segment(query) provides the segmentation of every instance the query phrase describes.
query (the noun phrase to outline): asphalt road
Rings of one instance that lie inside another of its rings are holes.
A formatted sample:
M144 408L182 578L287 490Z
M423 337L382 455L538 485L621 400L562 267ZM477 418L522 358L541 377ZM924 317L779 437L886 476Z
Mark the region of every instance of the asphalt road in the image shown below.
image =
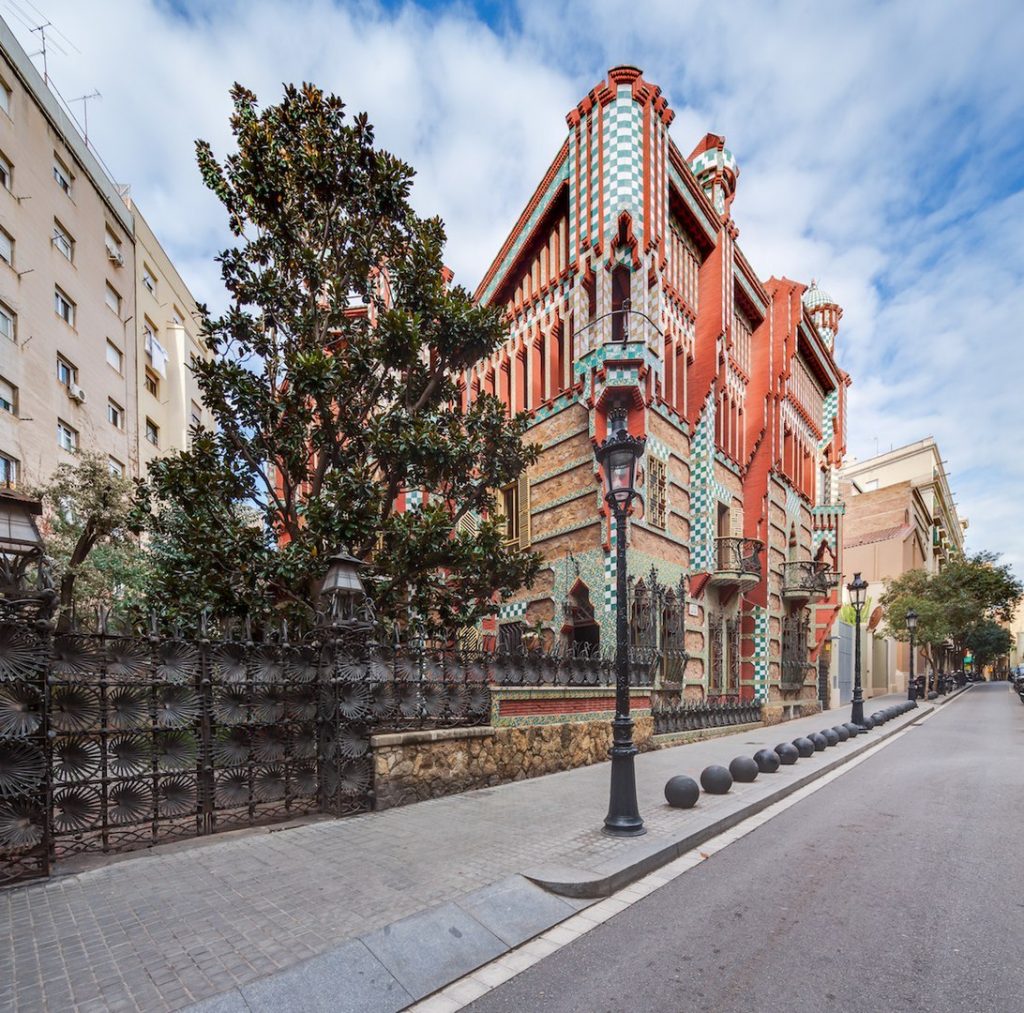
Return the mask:
M467 1007L475 1013L555 1011L566 1013L713 1011L723 1013L927 1011L931 1013L1024 1012L1024 708L1004 683L979 684L874 756L717 854Z

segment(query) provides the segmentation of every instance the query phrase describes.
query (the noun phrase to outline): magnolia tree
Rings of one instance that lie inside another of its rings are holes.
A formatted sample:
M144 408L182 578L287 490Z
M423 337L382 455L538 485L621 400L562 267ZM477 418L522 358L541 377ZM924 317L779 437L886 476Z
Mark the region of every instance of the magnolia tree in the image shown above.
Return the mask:
M349 119L341 100L310 85L286 87L281 103L260 109L253 93L236 84L231 125L236 149L219 161L206 141L196 143L201 177L224 206L234 243L218 257L230 305L218 316L201 307L203 337L213 356L192 366L214 427L194 433L190 448L153 464L146 487L155 574L154 593L166 611L186 619L209 607L215 615L287 616L304 625L311 620L327 557L342 545L369 565L365 573L379 612L400 621L412 614L436 631L465 627L493 610L493 599L533 581L538 558L508 543L494 517L494 492L516 479L537 453L523 442L528 416L511 416L497 399L484 393L464 409L458 384L461 371L496 348L505 335L500 310L475 304L466 289L450 285L442 260L445 234L441 220L417 216L409 201L413 169L377 146L365 113ZM423 491L423 506L399 512L395 505L402 491Z

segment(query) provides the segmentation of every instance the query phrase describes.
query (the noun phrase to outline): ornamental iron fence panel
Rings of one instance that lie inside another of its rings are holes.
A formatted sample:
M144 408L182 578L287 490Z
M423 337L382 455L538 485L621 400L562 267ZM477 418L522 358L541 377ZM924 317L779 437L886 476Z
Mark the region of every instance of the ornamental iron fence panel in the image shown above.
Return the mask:
M0 601L0 885L48 874L53 862L75 854L124 852L165 842L326 812L340 817L372 807L371 734L379 731L488 722L493 658L480 652L414 642L377 645L365 624L328 628L298 642L289 642L287 632L255 639L248 633L195 637L110 631L103 616L96 630L52 630L51 623L25 619Z
M662 704L652 710L655 734L662 734L703 730L704 729L762 722L761 703L754 701L736 701L738 702L715 703L700 702L696 703Z
M802 611L785 617L782 626L782 662L781 685L784 690L792 691L802 688L813 666L808 658L810 629L808 620Z
M680 579L676 587L668 586L660 581L657 570L652 566L647 576L631 583L629 609L629 626L631 653L649 660L653 666L651 672L655 685L682 684L688 657L685 646L685 628L686 596L684 579Z

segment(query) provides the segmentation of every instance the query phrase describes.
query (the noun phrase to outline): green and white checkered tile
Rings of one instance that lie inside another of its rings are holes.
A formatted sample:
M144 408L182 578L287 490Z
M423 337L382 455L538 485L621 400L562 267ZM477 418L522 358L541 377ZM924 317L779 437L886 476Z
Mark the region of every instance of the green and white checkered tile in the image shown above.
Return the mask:
M499 607L498 612L498 621L505 621L516 620L525 617L528 601L518 601L502 603Z
M760 606L756 606L752 609L754 621L753 646L753 655L755 698L762 702L767 701L769 686L769 634L770 630L769 615L767 608Z

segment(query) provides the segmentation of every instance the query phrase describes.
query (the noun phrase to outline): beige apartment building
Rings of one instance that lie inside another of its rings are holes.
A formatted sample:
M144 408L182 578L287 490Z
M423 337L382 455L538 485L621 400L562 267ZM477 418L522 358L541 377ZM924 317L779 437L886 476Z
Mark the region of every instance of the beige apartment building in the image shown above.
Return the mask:
M840 482L846 509L844 529L844 569L849 576L858 571L868 583L867 595L873 613L888 580L916 568L937 574L952 556L962 553L968 521L958 515L939 448L931 436L907 445L865 460L851 462L842 468ZM870 660L871 678L866 683L868 694L905 690L909 659L909 647L879 636L873 637ZM865 623L882 618L866 615ZM920 665L924 659L919 655L915 663Z
M4 22L0 19L0 484L28 487L44 480L82 449L105 454L113 472L139 476L155 456L186 445L190 422L202 419L202 410L188 366L191 356L205 354L195 342L195 302L142 216L110 179Z

